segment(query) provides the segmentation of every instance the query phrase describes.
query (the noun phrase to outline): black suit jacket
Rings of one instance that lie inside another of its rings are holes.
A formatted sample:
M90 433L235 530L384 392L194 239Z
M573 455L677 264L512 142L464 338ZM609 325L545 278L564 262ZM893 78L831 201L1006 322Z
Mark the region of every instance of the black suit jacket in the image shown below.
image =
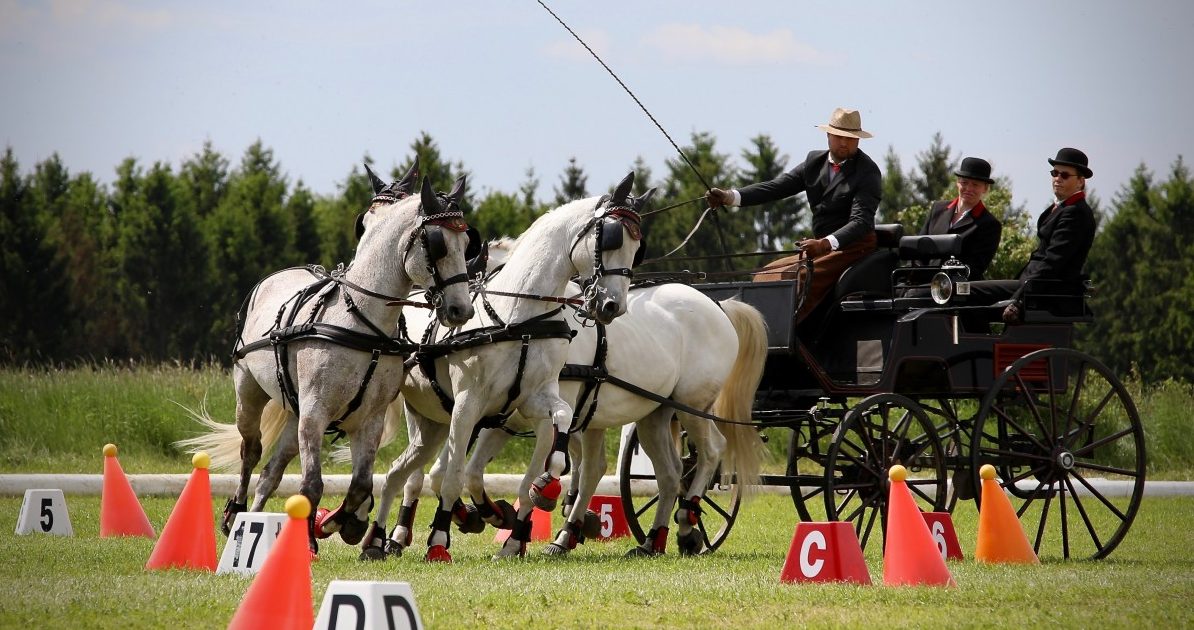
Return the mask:
M881 196L881 175L878 167L872 159L860 150L842 165L842 173L830 184L829 150L810 152L805 160L792 170L770 181L755 183L739 189L742 206L756 205L781 199L806 191L812 214L813 235L821 239L833 233L841 248L851 244L874 230L874 220Z
M1047 279L1064 281L1068 283L1080 284L1083 278L1083 268L1095 236L1096 224L1093 211L1085 200L1084 195L1079 194L1067 200L1059 207L1049 209L1039 217L1037 227L1038 245L1020 275L1020 280Z
M969 280L973 281L982 280L996 253L1001 239L1002 225L981 203L966 214L955 224L951 226L952 217L959 201L956 197L953 201L939 201L933 204L920 234L960 234L962 238L962 250L958 258L970 268Z

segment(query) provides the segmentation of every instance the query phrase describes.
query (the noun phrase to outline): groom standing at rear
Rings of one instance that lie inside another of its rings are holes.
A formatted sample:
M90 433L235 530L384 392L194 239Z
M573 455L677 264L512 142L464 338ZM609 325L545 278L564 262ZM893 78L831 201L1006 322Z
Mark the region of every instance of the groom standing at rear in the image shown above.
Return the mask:
M881 175L877 164L859 148L859 139L873 136L861 128L861 116L857 110L836 108L827 124L816 126L827 133L829 150L813 151L791 171L769 181L752 184L737 190L710 189L705 196L711 206L751 206L778 200L806 191L812 214L813 238L803 239L798 244L803 251L799 254L771 262L754 280L759 281L795 278L799 262L807 256L813 259L813 274L808 297L797 314L797 321L802 321L830 293L845 269L876 249L874 222L881 195Z

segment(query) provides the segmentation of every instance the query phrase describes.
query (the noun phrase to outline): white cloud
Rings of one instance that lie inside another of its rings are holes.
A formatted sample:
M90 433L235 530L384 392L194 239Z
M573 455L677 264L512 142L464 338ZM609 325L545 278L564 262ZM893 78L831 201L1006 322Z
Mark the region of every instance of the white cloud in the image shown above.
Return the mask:
M726 65L797 64L823 64L829 61L829 56L807 44L797 40L789 29L782 28L766 33L753 33L740 28L720 26L705 27L693 24L669 24L660 27L645 37L645 44L656 49L669 61L711 62Z

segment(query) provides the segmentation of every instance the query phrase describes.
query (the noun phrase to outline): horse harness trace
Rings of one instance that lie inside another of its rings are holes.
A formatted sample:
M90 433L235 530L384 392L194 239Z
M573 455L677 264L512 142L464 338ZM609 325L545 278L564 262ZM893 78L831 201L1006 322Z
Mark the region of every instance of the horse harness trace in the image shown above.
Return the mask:
M359 407L381 356L400 356L405 360L419 348L402 329L400 337L391 337L361 312L348 289L373 298L385 300L387 305L435 309L441 305L443 292L450 285L468 281L468 274L462 273L443 279L435 264L448 254L443 228L469 233L470 240L466 253L481 249L475 229L468 227L455 201L443 195L437 195L445 207L444 211L426 216L420 207L418 225L406 240L403 265L410 254L417 237L426 254L426 265L434 285L425 289L428 301L422 302L381 294L355 284L345 277L347 270L342 264L330 272L318 265L300 266L317 279L297 292L282 304L267 337L246 343L243 336L249 301L263 280L247 296L237 314L237 338L233 354L234 361L242 359L251 352L267 347L272 348L275 356L277 378L283 397L283 407L289 406L296 416L300 414L298 392L289 368L289 343L300 341L319 340L371 354L370 362L357 392L342 415L328 425L325 433L337 440L345 435L340 424ZM367 333L315 320L329 307L329 296L338 289L346 311L371 331ZM406 197L386 192L374 197L370 211L379 203L393 203ZM300 311L309 305L307 320L296 324Z

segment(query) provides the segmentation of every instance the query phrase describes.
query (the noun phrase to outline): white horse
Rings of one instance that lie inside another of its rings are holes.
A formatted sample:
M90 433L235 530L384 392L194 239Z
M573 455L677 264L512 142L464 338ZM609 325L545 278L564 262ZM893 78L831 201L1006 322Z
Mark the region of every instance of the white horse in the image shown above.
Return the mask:
M257 485L252 510L260 511L280 480L286 464L298 453L302 467L301 493L317 508L323 493L320 452L325 432L351 435L353 469L349 489L342 505L317 523L323 536L338 530L345 541L355 545L365 533L372 504L372 475L386 407L397 395L403 375L403 359L416 348L411 342L392 337L404 304L415 283L429 288L430 302L444 326L459 326L475 314L467 292L466 249L472 238L457 206L465 188L462 177L448 196L438 198L424 178L419 196L409 195L415 167L404 179L385 188L370 171L376 194L369 210L358 221L363 230L353 261L346 270L329 273L319 268L291 268L266 277L252 290L243 307L232 375L237 399L235 426L215 422L202 410L198 416L210 432L179 443L192 451L207 450L218 469L240 464L241 482L224 512L223 530L227 535L237 513L246 509L249 479L263 452L263 426L268 438L280 440ZM309 518L312 553L316 552L316 511Z
M534 297L556 298L566 295L571 276L583 277L584 311L594 320L607 323L622 314L640 236L637 209L646 203L653 190L639 198L630 197L633 172L622 181L611 196L573 201L542 216L517 240L506 264L487 280L480 296L486 307L459 333L437 342L442 351L429 353L409 375L402 389L410 443L388 472L373 529L365 541L362 558L384 558L385 522L397 490L411 472L421 471L446 439L443 475L436 489L439 499L425 558L429 561L451 561L449 527L454 520L468 530L485 525L459 501L467 444L482 418L503 418L516 411L539 431L533 463L519 488L520 507L514 532L497 556L523 555L530 532L530 513L533 505L552 507L559 494L573 409L560 395L558 376L566 358L572 334L558 304ZM417 327L413 317L408 322L413 330Z
M677 498L682 495L676 515L678 548L682 554L697 554L705 548L704 536L693 526L699 523L701 495L721 462L722 472L746 489L757 481L763 447L757 431L750 425L753 400L766 360L767 345L765 319L754 307L734 300L714 301L688 285L672 284L631 290L627 313L605 327L605 370L610 375L681 404L732 421L721 423L675 409L608 383L581 400L584 383L569 379L560 383L561 395L572 404L579 419L591 418L580 430L580 450L575 458L569 503L583 509L566 509L566 524L543 553L562 556L582 541L585 509L605 471L604 440L606 430L637 420L640 440L656 471L660 494L654 523L643 545L632 550L629 555L656 555L664 552L668 535L667 518ZM508 503L490 499L484 488L484 468L512 436L509 431L485 430L480 432L465 472L466 485L481 514L508 517ZM386 546L391 553L398 553L411 539L411 513L422 487L422 471L414 471L406 482L400 519ZM598 328L577 326L567 362L573 365L593 366L598 350ZM680 421L696 450L697 462L688 488L681 488L682 464L671 434L673 415ZM534 427L516 415L505 424L507 429L523 431ZM499 262L504 254L502 244L490 243L491 262ZM434 488L437 484L442 454L431 474ZM388 425L397 422L392 407L386 418ZM412 449L427 448L412 438Z

